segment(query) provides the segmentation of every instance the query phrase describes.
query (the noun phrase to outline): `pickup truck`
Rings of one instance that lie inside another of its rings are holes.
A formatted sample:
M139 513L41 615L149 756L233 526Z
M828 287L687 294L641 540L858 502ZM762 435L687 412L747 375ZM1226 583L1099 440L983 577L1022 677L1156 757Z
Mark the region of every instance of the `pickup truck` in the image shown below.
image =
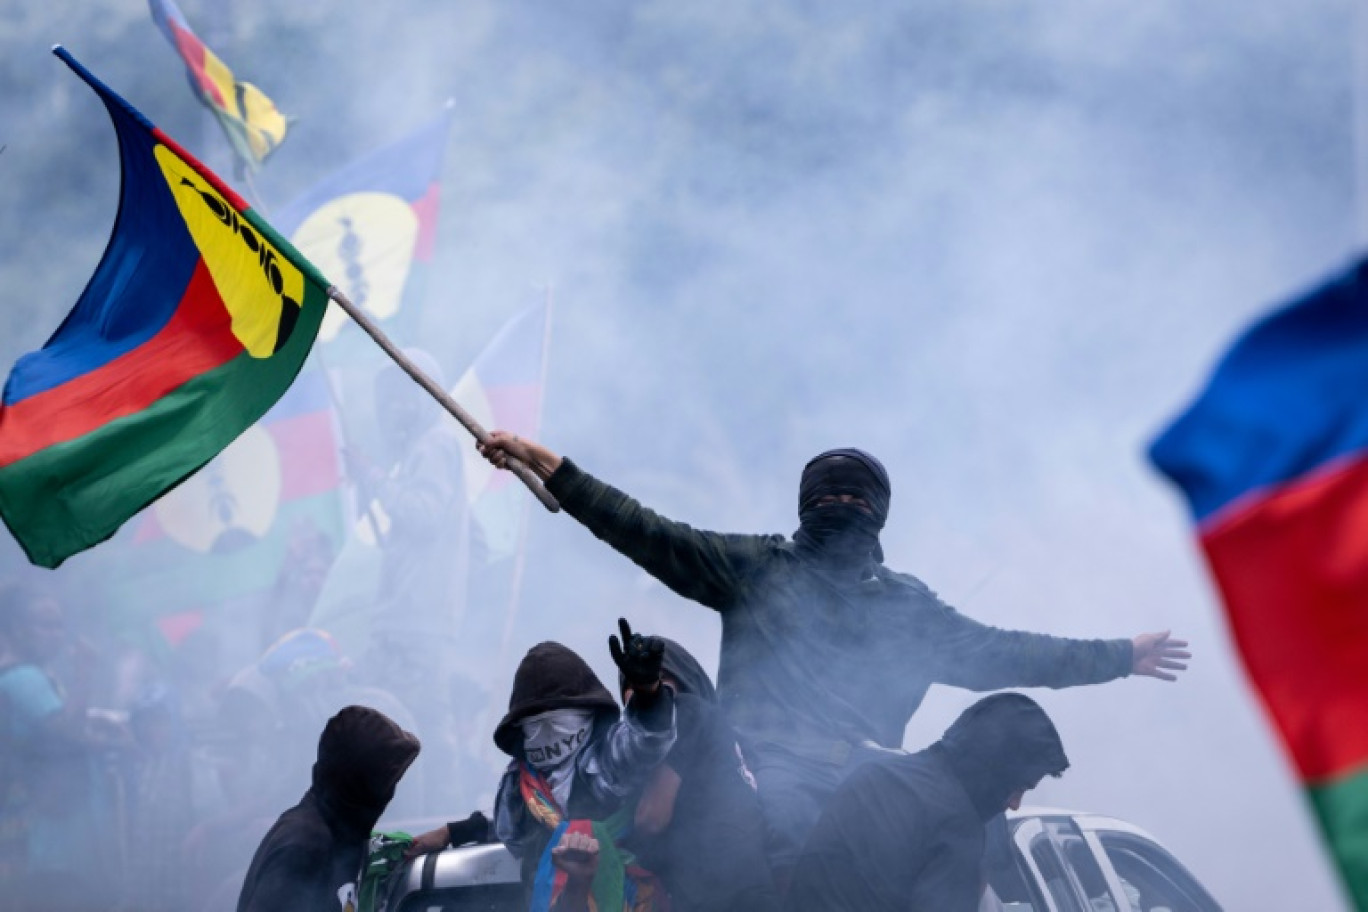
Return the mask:
M1126 822L1100 815L1045 808L1025 808L1008 814L1011 851L988 870L990 890L986 891L979 912L1221 912L1219 905L1183 865L1146 832ZM523 912L518 862L499 844L450 849L426 857L397 872L389 886L386 912Z

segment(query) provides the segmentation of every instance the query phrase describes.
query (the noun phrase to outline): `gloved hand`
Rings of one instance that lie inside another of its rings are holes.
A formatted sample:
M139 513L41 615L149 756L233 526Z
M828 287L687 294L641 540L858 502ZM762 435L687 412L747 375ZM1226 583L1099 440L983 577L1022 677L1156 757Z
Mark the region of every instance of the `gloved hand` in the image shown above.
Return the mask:
M490 823L487 817L480 811L475 811L464 820L447 823L448 839L449 845L454 847L472 843L483 843L487 841L490 828Z
M629 687L636 692L653 693L659 685L664 654L664 642L658 637L633 634L627 621L620 617L619 626L622 637L621 645L616 634L609 637L610 653Z

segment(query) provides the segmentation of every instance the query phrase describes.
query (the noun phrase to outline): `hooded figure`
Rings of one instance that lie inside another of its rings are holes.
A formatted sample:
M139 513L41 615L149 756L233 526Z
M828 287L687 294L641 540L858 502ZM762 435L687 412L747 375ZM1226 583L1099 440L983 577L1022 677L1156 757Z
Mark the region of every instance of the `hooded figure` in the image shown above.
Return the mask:
M1008 687L1064 687L1112 680L1186 654L1169 652L1166 637L1146 634L1144 653L1136 652L1131 639L1082 640L990 627L954 611L917 578L885 568L879 537L889 513L892 487L880 462L862 450L842 449L822 453L803 468L798 499L800 525L793 536L707 532L664 517L539 444L496 431L479 449L497 467L513 456L534 468L566 513L678 594L719 612L722 629L717 689L718 705L742 740L747 761L756 778L770 860L781 889L830 793L879 748L899 749L907 725L933 682L987 692Z
M638 881L630 857L613 843L630 825L630 798L669 751L675 740L674 697L668 688L658 686L660 666L655 664L651 691L634 694L621 715L610 693L580 656L560 643L544 642L530 649L516 671L507 713L494 732L495 745L513 758L502 780L495 801L494 833L522 863L522 878L532 910L552 909L563 880L557 880L551 853L563 832L590 833L600 842L599 868L617 883L607 900L597 876L593 892L601 912L620 909L624 890L631 892ZM640 877L641 890L650 890L647 876Z
M794 912L969 912L977 910L984 884L982 873L987 823L1007 809L1019 807L1021 797L1046 775L1059 776L1069 765L1055 727L1036 702L1021 694L1006 693L989 696L965 710L937 743L916 754L866 763L848 777L831 797L800 858L788 898Z
M675 641L662 637L665 647L661 681L675 692L677 739L664 763L656 769L638 801L630 845L647 868L659 877L670 898L672 912L766 912L780 908L764 847L765 832L753 778L746 766L735 734L717 706L714 685L695 657ZM625 679L619 683L627 692Z
M332 912L355 907L358 874L364 861L371 832L394 794L396 786L421 749L418 740L379 711L361 706L347 706L328 721L319 740L317 760L313 766L312 784L298 804L281 815L258 847L247 873L237 905L237 912Z

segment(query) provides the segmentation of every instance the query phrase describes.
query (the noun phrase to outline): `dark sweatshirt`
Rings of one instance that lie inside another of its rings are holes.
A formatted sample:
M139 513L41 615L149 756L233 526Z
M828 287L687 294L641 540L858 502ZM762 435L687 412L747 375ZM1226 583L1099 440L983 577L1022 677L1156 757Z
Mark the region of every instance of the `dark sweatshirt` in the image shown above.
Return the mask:
M976 912L981 897L986 823L1003 812L1009 797L1018 790L1031 788L1042 776L1060 773L1069 765L1054 726L1035 702L1019 694L997 694L980 701L963 713L939 742L916 754L868 763L855 770L832 795L797 864L789 896L791 912Z
M780 908L765 852L765 831L755 787L749 780L734 732L717 707L714 686L694 657L678 643L666 639L663 672L676 683L677 739L665 762L681 779L669 825L656 836L633 835L630 845L647 868L657 875L670 896L672 912L768 912Z
M748 739L826 750L835 742L873 741L885 747L900 747L906 725L933 682L984 691L1016 686L1060 687L1104 682L1128 674L1133 656L1130 640L1080 640L992 628L955 612L919 580L872 562L858 574L834 574L806 550L780 535L719 534L663 518L565 459L546 484L567 512L595 534L679 594L720 612L723 623L718 687L719 703L735 729Z
M237 912L339 912L350 898L354 903L358 877L372 829L388 804L401 777L419 753L419 741L381 713L368 707L349 706L330 719L321 735L311 786L299 804L282 814L262 841L251 862L238 901Z

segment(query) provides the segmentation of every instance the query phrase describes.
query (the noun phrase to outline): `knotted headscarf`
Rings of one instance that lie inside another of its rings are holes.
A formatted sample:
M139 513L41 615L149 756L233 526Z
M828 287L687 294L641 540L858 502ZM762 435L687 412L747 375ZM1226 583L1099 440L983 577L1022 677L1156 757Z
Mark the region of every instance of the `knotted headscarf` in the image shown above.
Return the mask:
M793 536L799 544L825 557L852 563L869 558L882 563L883 554L877 538L887 518L891 496L891 486L887 472L875 457L859 449L842 448L827 451L810 460L803 470L799 491L800 528ZM848 495L861 498L870 506L870 513L851 503L820 504L822 497Z

